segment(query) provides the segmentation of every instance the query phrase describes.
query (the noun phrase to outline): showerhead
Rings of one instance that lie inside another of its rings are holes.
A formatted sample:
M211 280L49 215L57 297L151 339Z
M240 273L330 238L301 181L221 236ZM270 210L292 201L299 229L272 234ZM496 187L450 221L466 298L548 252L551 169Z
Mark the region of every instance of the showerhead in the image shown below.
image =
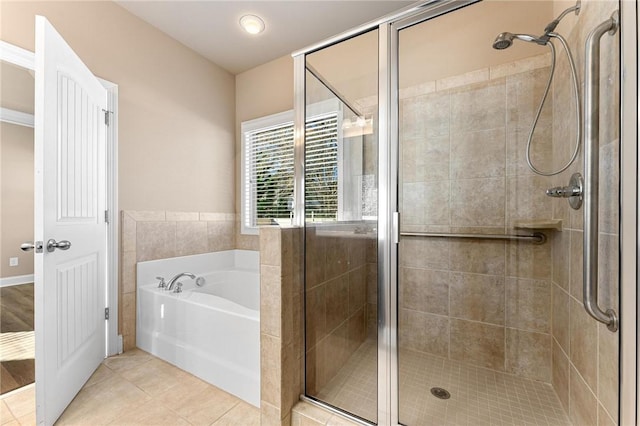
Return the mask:
M513 44L513 39L515 38L514 34L512 34L508 32L503 32L498 35L495 40L492 46L494 49L499 50L503 50L509 47Z
M577 0L576 5L568 8L561 13L556 19L547 24L542 35L538 37L526 34L514 34L507 32L500 33L493 42L492 47L497 50L503 50L508 48L513 44L513 40L517 39L528 42L532 42L544 46L548 44L551 37L558 37L554 32L561 20L570 12L574 11L577 16L581 8L581 1Z
M513 40L517 39L522 41L531 42L541 45L546 45L548 41L544 39L533 36L526 34L514 34L507 32L503 32L498 35L494 41L492 47L498 50L503 50L509 47L513 44Z

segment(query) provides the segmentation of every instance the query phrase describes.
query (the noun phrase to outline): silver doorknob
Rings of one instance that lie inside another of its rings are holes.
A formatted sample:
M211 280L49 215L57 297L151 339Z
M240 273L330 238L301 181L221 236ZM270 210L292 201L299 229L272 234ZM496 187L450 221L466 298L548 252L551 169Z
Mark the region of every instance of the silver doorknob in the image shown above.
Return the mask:
M48 252L52 252L56 249L64 250L68 250L71 246L70 242L66 240L62 240L58 242L57 243L55 239L49 239L47 243L47 250Z
M20 249L23 251L27 252L35 249L36 253L41 253L43 248L43 246L42 241L37 241L33 242L26 242L21 244Z

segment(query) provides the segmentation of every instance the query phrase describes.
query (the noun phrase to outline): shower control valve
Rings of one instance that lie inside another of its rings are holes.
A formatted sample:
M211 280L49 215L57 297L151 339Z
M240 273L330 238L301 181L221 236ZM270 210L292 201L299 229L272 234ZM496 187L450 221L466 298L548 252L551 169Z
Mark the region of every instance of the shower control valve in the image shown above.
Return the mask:
M548 189L546 193L548 196L560 198L569 198L575 196L581 196L581 189L576 187L564 186L566 187L556 187Z
M155 278L159 280L158 284L158 288L164 288L166 287L166 283L164 277L157 277Z
M583 181L582 177L578 172L572 175L568 186L551 188L546 191L546 195L557 198L568 198L569 203L572 208L577 210L581 207L583 199Z

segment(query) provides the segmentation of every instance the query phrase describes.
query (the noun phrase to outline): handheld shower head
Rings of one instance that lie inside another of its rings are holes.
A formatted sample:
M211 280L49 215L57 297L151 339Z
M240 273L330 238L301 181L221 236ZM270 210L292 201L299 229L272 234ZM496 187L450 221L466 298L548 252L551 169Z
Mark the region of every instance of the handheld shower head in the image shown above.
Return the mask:
M513 44L513 39L515 38L514 34L507 32L503 32L498 35L494 41L492 47L497 50L503 50L509 47Z
M573 11L578 14L581 8L581 0L578 0L575 6L570 7L565 10L554 20L547 24L542 35L538 37L526 34L516 34L505 32L500 33L493 42L492 47L497 50L503 50L508 48L513 44L513 40L517 39L528 42L532 42L542 46L548 45L551 37L556 37L554 31L562 19L569 13Z
M499 50L503 50L509 47L513 44L513 40L517 39L522 41L535 43L541 45L546 45L548 41L547 40L530 35L526 34L514 34L507 32L503 32L498 35L494 41L492 45L493 48Z

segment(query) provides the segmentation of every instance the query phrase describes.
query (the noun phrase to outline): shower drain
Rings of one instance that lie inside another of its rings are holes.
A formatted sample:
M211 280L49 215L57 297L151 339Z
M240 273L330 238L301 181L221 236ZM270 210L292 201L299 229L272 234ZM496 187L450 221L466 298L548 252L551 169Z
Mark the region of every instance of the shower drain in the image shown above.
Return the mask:
M434 387L430 389L430 392L436 397L440 399L448 399L451 397L450 393L446 390L442 388L438 387Z

